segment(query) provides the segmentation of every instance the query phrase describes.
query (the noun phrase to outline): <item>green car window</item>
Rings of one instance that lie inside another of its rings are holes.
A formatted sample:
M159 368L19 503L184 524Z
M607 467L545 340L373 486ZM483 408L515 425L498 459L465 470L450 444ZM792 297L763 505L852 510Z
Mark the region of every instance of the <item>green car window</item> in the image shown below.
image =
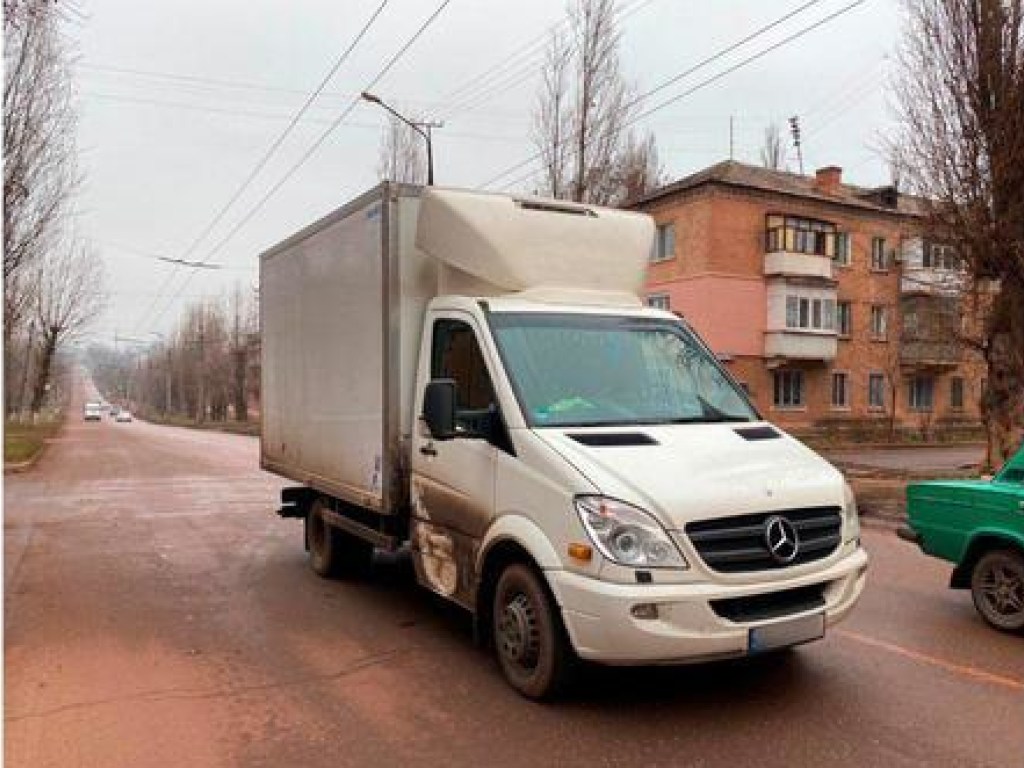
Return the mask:
M1012 458L1008 460L996 478L996 482L1011 484L1024 485L1024 445L1023 445Z

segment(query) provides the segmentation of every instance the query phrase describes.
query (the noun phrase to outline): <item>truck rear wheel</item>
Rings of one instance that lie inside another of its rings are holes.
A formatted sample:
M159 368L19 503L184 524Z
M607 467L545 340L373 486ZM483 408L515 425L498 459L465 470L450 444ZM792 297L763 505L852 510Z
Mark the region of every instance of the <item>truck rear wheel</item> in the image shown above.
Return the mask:
M317 499L310 507L307 517L307 540L310 556L310 564L315 573L325 578L334 578L363 574L368 570L372 560L373 548L371 544L333 526L326 520L323 512L327 507L324 499Z
M985 553L974 566L971 578L971 591L976 608L985 620L995 628L1005 631L1019 632L1024 630L1024 556L1014 550L1000 549Z
M503 571L496 586L492 614L492 635L498 659L507 680L520 694L535 700L550 699L560 692L567 681L572 658L555 604L537 573L525 564L511 564Z

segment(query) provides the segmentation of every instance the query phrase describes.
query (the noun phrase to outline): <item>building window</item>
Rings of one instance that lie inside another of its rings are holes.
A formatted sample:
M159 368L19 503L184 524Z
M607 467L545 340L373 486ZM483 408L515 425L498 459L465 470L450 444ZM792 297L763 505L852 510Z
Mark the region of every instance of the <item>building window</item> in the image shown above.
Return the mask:
M852 307L850 301L839 301L836 305L836 315L835 326L840 336L848 337L851 335L852 319Z
M797 217L769 214L766 219L766 247L768 252L785 251L833 257L835 253L836 227L833 223Z
M878 305L871 306L871 324L870 328L872 338L882 340L886 338L887 325L885 307Z
M774 396L773 401L775 406L783 408L801 407L804 403L803 394L803 372L794 370L775 370L773 374Z
M786 327L793 329L834 330L835 304L834 299L826 299L795 296L791 295L786 297Z
M953 410L962 410L964 406L964 379L961 377L952 377L950 381L950 405Z
M833 256L834 263L841 266L848 266L850 263L850 234L846 232L838 232L835 236L835 252Z
M909 386L909 402L911 410L928 411L932 410L933 404L933 397L934 381L932 377L922 376L916 376L911 379Z
M869 373L868 402L870 408L884 409L885 405L885 396L884 375L879 373Z
M877 271L886 271L889 267L885 246L885 239L881 237L874 237L872 240L871 263L871 269Z
M669 311L670 309L670 298L668 294L651 294L646 297L646 302L647 306L657 309Z
M831 404L833 408L849 408L848 374L843 372L837 372L832 374L831 383Z
M929 268L951 270L955 270L960 268L960 260L954 247L950 245L937 243L926 243L922 255L922 267Z
M651 256L651 262L657 262L673 259L675 256L675 228L673 224L659 224L656 229L656 237L654 245L654 249Z

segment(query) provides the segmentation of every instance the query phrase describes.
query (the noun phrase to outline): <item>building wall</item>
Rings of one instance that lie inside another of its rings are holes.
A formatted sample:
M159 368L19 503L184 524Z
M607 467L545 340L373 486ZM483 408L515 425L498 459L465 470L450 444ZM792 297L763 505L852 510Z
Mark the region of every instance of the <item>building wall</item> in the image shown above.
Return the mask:
M756 405L766 417L785 426L802 428L857 425L887 427L893 407L892 382L896 382L895 410L897 427L932 430L948 423L978 422L983 367L966 352L960 365L916 369L902 363L900 353L900 264L897 259L905 242L917 237L912 220L892 214L854 209L849 206L712 184L664 198L642 207L660 224L675 224L675 257L650 265L646 287L648 294L668 295L671 309L682 313L691 324L728 363L734 375L747 386ZM851 304L851 334L839 337L834 361L801 361L765 359L764 331L785 323L785 284L796 279L764 277L766 215L773 213L829 221L851 236L849 265L832 265L833 286L812 280L800 292L814 297L834 294L837 301ZM804 403L801 407L778 407L773 404L773 372L777 367L803 371ZM909 402L909 385L914 374L933 377L933 404L930 411L913 410ZM883 375L886 406L877 409L869 404L869 374ZM832 403L832 373L847 373L848 404L840 407ZM882 236L889 259L888 269L876 270L871 267L872 239ZM883 338L871 334L871 306L884 307L887 328ZM964 404L960 410L950 407L951 378L963 378Z

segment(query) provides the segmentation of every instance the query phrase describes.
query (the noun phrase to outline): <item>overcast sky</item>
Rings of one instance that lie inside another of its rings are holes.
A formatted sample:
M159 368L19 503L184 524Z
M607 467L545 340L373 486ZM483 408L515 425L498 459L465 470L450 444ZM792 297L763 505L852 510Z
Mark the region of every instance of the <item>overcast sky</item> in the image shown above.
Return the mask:
M164 4L126 0L83 0L87 18L77 29L80 163L86 180L77 208L77 225L102 253L108 270L109 307L91 337L111 342L115 335L150 340L172 328L184 304L204 296L224 296L234 284L255 285L258 253L374 184L384 113L372 104L358 103L313 156L253 215L253 208L288 172L443 0L391 0L312 108L248 189L188 258L224 265L220 270L193 271L156 260L154 254L181 258L212 222L382 0L176 0ZM900 26L896 0L865 0L861 5L655 112L640 125L654 131L667 177L674 179L729 157L729 118L733 118L735 159L757 163L765 125L799 114L803 126L805 170L830 164L843 166L845 179L862 184L884 183L888 177L876 147L892 124L885 94ZM373 90L395 106L445 123L434 137L437 184L475 188L531 156L530 128L542 51L529 46L565 18L565 4L554 0L451 0L434 22ZM621 0L623 70L641 92L651 89L808 1L804 0ZM853 0L820 0L779 27L657 93L644 107L657 106L846 6ZM482 81L479 76L504 61L506 65ZM502 179L506 183L524 178L521 170Z

